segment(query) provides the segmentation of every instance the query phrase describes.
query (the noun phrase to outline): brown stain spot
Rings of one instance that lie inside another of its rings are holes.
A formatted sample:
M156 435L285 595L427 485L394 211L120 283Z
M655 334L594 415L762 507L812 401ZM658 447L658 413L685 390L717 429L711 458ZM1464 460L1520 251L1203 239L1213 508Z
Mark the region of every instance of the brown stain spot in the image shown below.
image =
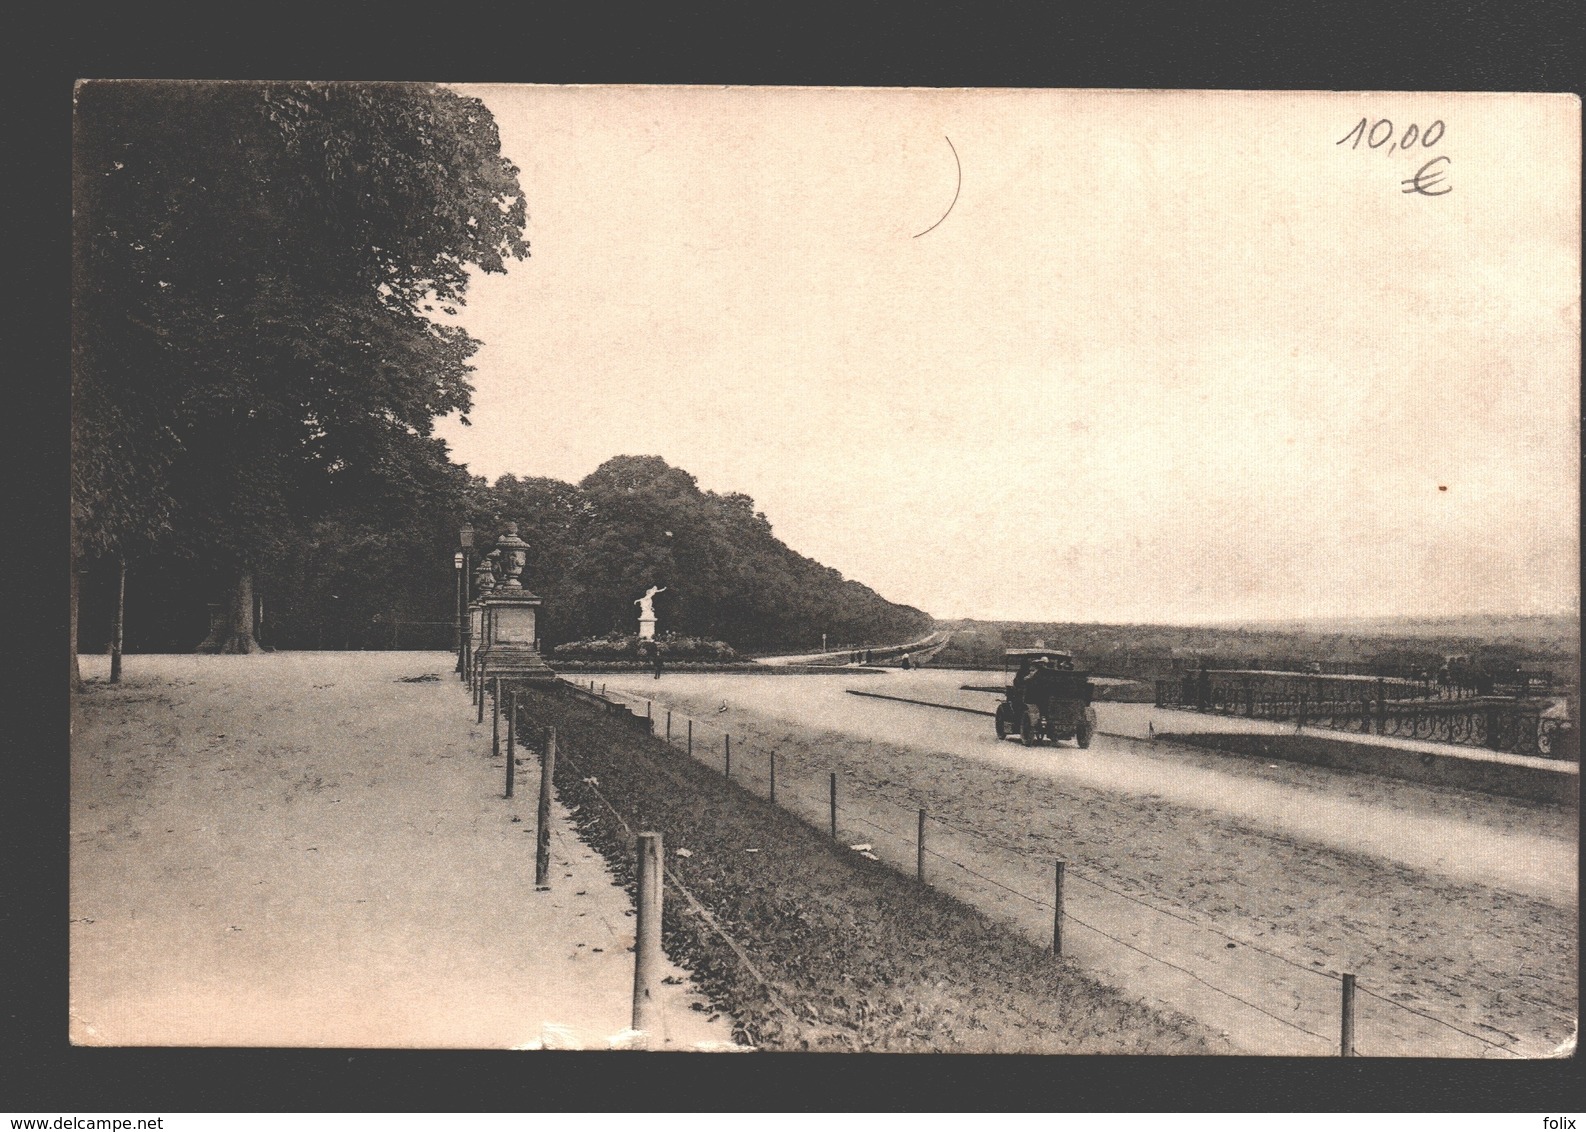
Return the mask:
M1447 492L1449 488L1445 485L1439 485L1438 490L1441 492Z

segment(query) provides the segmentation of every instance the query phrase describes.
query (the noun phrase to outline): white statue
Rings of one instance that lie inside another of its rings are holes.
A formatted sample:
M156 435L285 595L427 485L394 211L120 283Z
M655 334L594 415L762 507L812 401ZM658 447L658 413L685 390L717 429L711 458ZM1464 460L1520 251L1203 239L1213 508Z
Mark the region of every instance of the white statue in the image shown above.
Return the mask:
M653 605L653 599L659 592L665 592L666 587L657 587L652 585L642 597L634 601L640 608L639 620L655 620Z

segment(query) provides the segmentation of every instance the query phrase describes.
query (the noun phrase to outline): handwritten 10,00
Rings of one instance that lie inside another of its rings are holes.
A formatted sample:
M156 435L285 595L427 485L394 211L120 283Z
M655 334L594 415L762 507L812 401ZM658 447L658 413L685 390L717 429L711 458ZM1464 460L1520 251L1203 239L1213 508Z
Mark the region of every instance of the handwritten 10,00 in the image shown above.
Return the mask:
M1444 135L1445 126L1442 120L1435 120L1422 130L1414 123L1407 126L1395 144L1394 140L1395 128L1393 121L1384 118L1368 125L1368 119L1364 117L1335 145L1350 143L1350 149L1357 149L1363 139L1370 149L1382 149L1386 152L1409 149L1418 144L1421 149L1430 148L1438 144Z

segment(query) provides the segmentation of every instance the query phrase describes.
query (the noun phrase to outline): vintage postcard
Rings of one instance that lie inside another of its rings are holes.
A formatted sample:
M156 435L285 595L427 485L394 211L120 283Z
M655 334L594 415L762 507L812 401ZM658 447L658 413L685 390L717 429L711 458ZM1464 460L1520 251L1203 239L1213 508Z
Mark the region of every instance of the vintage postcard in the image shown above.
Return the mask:
M75 114L71 1040L84 1045L1538 1058L1574 1056L1578 1016L1580 99L1560 94L133 82L80 83Z

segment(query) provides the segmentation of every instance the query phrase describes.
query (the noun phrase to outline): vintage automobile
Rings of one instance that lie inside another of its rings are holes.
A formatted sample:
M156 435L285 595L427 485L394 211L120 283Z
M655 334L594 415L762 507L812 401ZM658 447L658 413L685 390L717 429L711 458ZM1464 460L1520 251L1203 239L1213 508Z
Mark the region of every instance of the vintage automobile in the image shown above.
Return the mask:
M1080 748L1088 748L1096 727L1096 712L1091 705L1094 689L1087 672L1074 670L1072 655L1066 651L1040 648L1020 648L1004 650L1004 698L995 711L995 726L998 739L1017 733L1024 745L1031 746L1045 738L1055 741L1074 739Z

